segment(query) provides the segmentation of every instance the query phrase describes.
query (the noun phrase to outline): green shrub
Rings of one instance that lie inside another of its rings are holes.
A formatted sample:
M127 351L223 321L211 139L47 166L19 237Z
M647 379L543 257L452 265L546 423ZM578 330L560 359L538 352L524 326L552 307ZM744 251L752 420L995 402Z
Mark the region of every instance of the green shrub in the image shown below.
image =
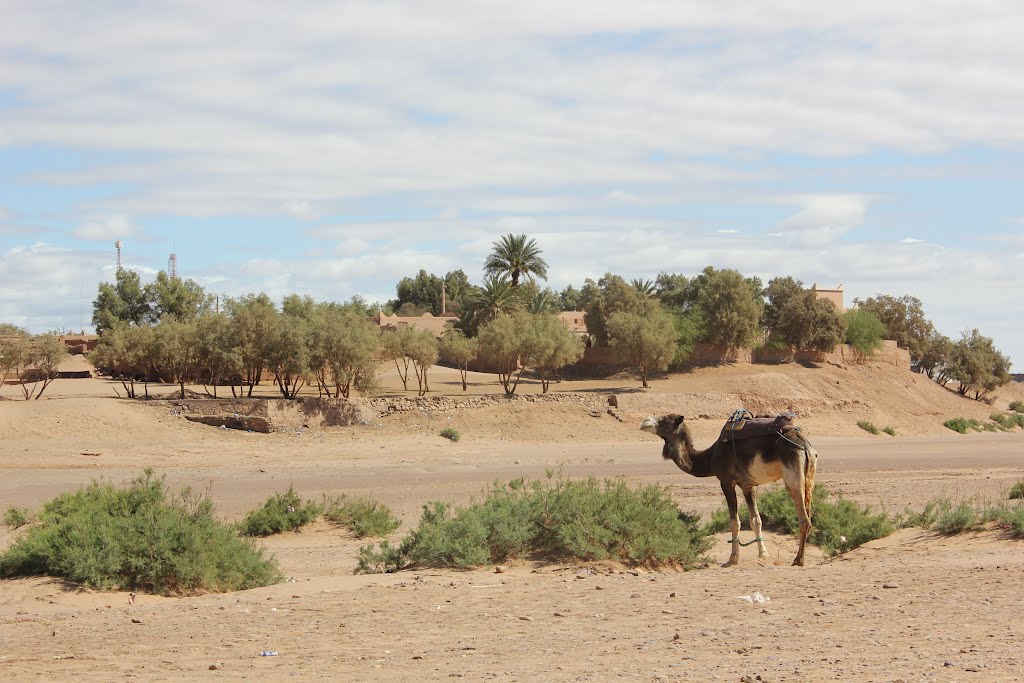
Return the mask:
M890 535L895 529L894 520L885 514L873 514L867 506L862 508L852 501L839 497L833 502L828 500L830 493L822 485L815 485L812 497L812 520L813 528L807 541L819 547L828 555L841 554L872 540ZM772 487L758 494L757 502L763 528L794 534L799 531L799 522L795 507L787 491L782 487ZM724 519L723 531L728 529L728 511L724 509L712 516L712 521L704 528L717 528ZM748 524L749 514L746 505L741 505L739 512L741 523Z
M286 492L272 495L259 509L251 511L238 526L241 534L249 536L267 536L285 531L298 529L316 519L322 512L321 506L312 501L302 501L291 485Z
M878 429L872 422L865 420L860 420L857 424L860 428L872 434L877 435L880 433Z
M397 548L386 542L360 549L358 573L393 571L410 566L468 568L522 557L560 562L615 560L636 565L672 565L687 569L705 565L710 541L698 525L699 518L681 513L666 488L654 485L633 489L620 480L601 483L592 478L584 481L557 480L544 482L519 480L493 484L482 501L463 508L439 501L425 505L417 528L409 533Z
M908 511L903 521L903 526L916 526L927 529L932 529L945 535L952 535L981 529L985 522L994 522L1015 538L1024 538L1024 505L1003 503L989 504L973 504L963 501L955 502L947 498L938 498L929 500L920 514Z
M366 498L349 498L345 496L340 496L335 498L325 498L322 506L324 518L333 523L346 528L359 538L371 536L385 536L396 530L401 522L396 518L388 507L376 501Z
M961 434L967 434L968 430L972 429L976 431L980 431L980 424L976 419L970 418L959 417L944 421L944 426Z
M997 413L993 413L989 418L1005 431L1010 431L1019 427L1024 429L1024 414L1018 413L1003 414Z
M996 523L1008 533L1012 538L1019 539L1024 539L1024 506L1018 505L1012 507L1008 506L999 509L995 517Z
M930 528L944 535L953 535L978 529L983 521L982 517L976 509L966 502L961 502L954 505L947 505L941 508Z
M440 431L439 435L444 438L448 439L453 442L457 442L461 439L461 434L455 429L450 427L446 427Z
M1009 410L1019 413L1024 413L1024 402L1018 400L1013 402L1009 404Z
M1021 480L1013 485L1010 490L1009 495L1009 499L1024 499L1024 480Z
M96 588L134 590L164 593L222 592L270 585L281 580L276 561L237 536L232 528L214 517L211 499L187 489L171 496L162 478L155 478L149 469L125 488L98 481L74 493L63 494L45 504L36 525L0 555L0 576L48 575Z
M17 529L30 523L34 520L30 511L24 508L19 508L11 506L6 510L3 520L4 524L13 528Z
M882 431L890 436L894 437L896 436L896 432L894 428L890 426L886 426L886 427L882 429Z

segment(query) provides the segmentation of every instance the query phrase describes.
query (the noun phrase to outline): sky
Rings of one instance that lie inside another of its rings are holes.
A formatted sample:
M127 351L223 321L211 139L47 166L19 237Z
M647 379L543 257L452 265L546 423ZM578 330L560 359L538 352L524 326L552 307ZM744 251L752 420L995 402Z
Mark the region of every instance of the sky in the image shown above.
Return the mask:
M0 50L0 319L40 331L88 327L99 281L113 281L116 239L124 242L123 263L149 279L176 253L179 273L222 295L300 293L322 300L393 299L396 282L422 268L440 275L461 267L477 283L492 242L510 231L535 237L549 265L549 285L558 289L612 272L630 279L729 267L764 279L787 275L824 288L842 284L848 302L880 293L917 296L940 331L954 338L975 326L1024 369L1024 40L1024 4L1014 0L874 1L762 0L563 0L401 0L272 2L4 0Z

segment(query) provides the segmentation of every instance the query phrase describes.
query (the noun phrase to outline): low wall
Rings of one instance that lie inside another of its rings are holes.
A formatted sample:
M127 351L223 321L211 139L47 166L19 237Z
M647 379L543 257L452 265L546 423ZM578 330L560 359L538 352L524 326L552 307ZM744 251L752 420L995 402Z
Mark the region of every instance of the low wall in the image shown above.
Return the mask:
M793 411L800 417L809 417L820 414L853 413L870 408L869 404L858 399L823 399L804 396L769 396L762 394L727 393L673 394L638 392L612 395L613 399L620 413L627 417L637 419L645 416L671 413L680 414L692 419L726 419L737 409L746 408L756 415L774 415L782 412Z

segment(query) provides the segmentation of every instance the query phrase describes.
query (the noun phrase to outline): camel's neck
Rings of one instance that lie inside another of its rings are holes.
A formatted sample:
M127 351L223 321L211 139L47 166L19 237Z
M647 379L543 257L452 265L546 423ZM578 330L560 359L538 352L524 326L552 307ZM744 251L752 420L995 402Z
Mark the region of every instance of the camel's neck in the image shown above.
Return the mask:
M680 469L695 477L706 477L713 476L712 463L712 458L714 451L714 446L699 452L694 446L688 430L684 430L682 440L674 440L670 443L666 442L666 457L671 458Z

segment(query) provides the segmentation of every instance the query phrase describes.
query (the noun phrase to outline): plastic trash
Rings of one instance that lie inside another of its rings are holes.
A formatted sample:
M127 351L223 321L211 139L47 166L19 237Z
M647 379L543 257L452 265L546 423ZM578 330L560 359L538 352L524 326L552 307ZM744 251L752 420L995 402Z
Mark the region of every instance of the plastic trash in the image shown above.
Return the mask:
M276 651L261 651L258 656L265 657L278 656L279 653Z
M747 602L753 604L762 604L771 600L770 597L763 596L760 592L754 592L752 595L736 596L736 598Z

